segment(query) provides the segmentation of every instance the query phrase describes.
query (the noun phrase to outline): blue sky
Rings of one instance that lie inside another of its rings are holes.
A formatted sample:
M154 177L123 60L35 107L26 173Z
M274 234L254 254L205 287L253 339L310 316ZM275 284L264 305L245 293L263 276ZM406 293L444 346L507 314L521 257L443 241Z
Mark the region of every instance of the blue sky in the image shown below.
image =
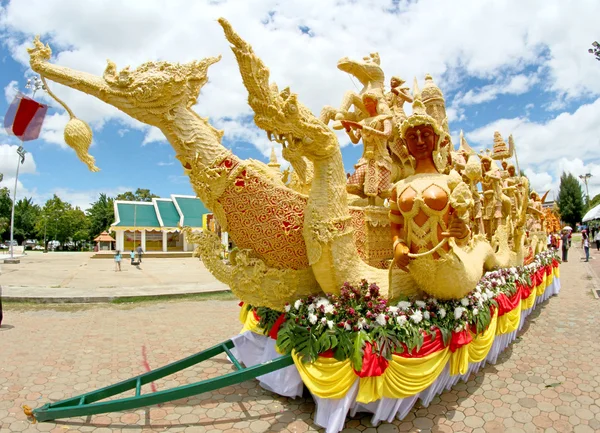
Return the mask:
M561 1L454 2L432 1L409 2L367 1L358 3L341 1L323 9L322 2L309 0L288 4L268 0L204 2L131 1L119 9L110 1L90 0L83 9L76 0L0 0L0 85L4 91L0 98L0 119L17 89L22 91L30 74L25 48L37 33L52 46L54 63L101 75L108 57L120 68L150 60L188 61L222 53L224 59L209 70L210 81L203 89L196 110L225 132L225 144L240 157L267 160L271 147L263 132L255 129L235 62L215 18L225 16L263 59L280 88L290 85L301 101L316 113L326 104L338 106L345 91L355 89L352 80L334 66L342 56L358 58L378 50L387 78L399 74L410 84L416 75L422 87L425 73L430 72L443 91L455 145L461 128L473 148L490 147L496 129L506 138L514 134L520 164L538 190L557 189L560 172L591 173L590 195L600 192L600 63L586 52L592 41L600 38L596 22L600 5L586 0L565 7ZM55 194L85 209L103 191L110 195L146 187L159 196L193 193L171 146L157 132L94 99L51 83L51 88L70 105L77 116L91 124L95 139L90 151L102 171L91 174L61 139L67 115L54 104L50 110L40 139L24 144L30 154L19 178L19 197L30 196L40 204ZM0 131L0 170L5 176L2 186L14 185L16 139ZM353 146L340 134L345 166L349 173L362 152L361 146Z

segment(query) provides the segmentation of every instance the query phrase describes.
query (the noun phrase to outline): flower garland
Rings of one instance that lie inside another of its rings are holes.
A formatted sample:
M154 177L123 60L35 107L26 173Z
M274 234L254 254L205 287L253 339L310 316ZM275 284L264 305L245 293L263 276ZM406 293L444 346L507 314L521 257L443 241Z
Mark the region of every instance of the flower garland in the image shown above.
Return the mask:
M267 333L277 336L277 345L281 353L287 354L294 350L303 362L313 362L320 354L328 353L338 360L350 359L355 370L361 371L365 345L368 341L376 354L389 360L393 353L411 352L420 349L428 333L433 340L440 333L445 347L449 344L453 334L470 331L479 335L486 330L498 305L495 298L502 295L512 297L521 286L531 287L533 273L560 261L555 249L539 253L530 264L517 268L504 268L486 273L473 291L460 300L441 301L431 297L411 301L406 298L392 305L380 295L378 287L363 280L357 287L345 282L339 295L309 296L286 305L285 314L263 307L255 310L259 318L259 326Z

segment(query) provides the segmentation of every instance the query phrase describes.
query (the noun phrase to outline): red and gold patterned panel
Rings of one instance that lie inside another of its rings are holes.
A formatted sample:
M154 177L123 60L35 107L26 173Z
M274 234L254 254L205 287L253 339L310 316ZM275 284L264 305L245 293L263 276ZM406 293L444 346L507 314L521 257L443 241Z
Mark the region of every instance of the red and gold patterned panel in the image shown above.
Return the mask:
M218 200L227 216L229 235L239 248L252 249L264 260L267 265L279 268L300 269L308 267L306 247L302 234L304 215L307 199L291 190L273 185L249 168L245 168L235 179L233 184L229 185ZM220 164L232 170L238 162L233 158L228 158Z
M368 263L367 255L366 240L366 227L364 213L363 209L354 208L350 208L349 212L351 216L351 223L354 230L353 233L353 237L355 246L360 257L365 263Z
M366 263L377 268L383 269L387 268L387 261L393 257L392 248L391 234L389 225L374 225L367 222L365 218L364 210L359 208L350 208L351 222L354 230L353 235L355 245L360 258Z

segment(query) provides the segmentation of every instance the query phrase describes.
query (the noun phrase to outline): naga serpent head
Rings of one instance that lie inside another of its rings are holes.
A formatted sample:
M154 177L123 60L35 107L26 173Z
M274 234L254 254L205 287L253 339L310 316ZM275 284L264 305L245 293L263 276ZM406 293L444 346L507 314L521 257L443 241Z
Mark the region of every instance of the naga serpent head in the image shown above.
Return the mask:
M219 61L221 57L212 57L184 64L164 62L147 62L132 71L127 67L119 71L114 63L109 61L102 77L47 63L51 57L52 52L49 46L44 44L36 36L33 48L29 48L30 64L33 70L48 79L92 95L117 108L134 118L150 125L158 126L173 113L174 109L181 106L188 108L195 104L201 88L208 81L207 72L209 66Z
M285 88L280 92L275 84L269 82L269 71L262 61L254 52L251 46L236 33L227 20L221 18L219 21L230 44L238 63L243 82L248 92L248 102L255 114L254 121L257 126L267 132L269 138L274 139L295 154L300 154L312 160L327 157L339 147L336 135L306 107L298 101L297 94L291 92L289 88Z

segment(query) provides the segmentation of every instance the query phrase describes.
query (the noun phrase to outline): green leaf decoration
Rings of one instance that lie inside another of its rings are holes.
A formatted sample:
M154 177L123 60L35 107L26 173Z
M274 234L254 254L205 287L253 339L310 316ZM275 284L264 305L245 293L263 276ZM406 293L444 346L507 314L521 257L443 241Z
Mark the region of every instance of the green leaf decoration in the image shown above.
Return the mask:
M353 365L353 368L357 371L361 371L362 367L364 352L364 343L370 340L368 335L365 331L361 330L353 334L353 348L351 357L351 361Z

